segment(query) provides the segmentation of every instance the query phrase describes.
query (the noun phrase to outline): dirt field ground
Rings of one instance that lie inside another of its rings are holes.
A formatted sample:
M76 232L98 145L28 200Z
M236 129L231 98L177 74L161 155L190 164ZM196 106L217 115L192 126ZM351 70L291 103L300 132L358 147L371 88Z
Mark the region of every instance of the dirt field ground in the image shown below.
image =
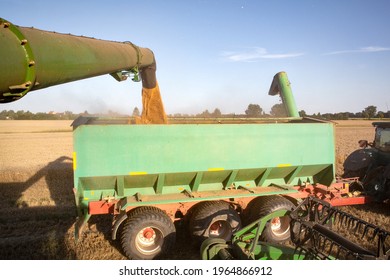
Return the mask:
M0 259L125 259L118 242L112 241L110 237L110 217L96 217L92 218L82 240L76 244L73 235L76 213L72 191L73 185L72 160L72 142L71 121L0 121ZM337 173L341 175L343 162L349 153L358 148L357 141L361 139L372 140L374 129L371 125L371 121L340 121L336 127L336 155ZM343 207L344 210L390 231L390 204L380 203L375 203L370 205ZM190 246L184 225L177 224L177 249L165 258L169 259L199 259L198 249Z

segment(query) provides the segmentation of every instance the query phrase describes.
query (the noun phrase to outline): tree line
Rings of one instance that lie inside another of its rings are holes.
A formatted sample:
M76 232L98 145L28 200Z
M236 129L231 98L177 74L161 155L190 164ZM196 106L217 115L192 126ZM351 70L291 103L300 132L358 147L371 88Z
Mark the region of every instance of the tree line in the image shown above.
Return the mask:
M12 110L4 110L0 112L0 120L73 120L80 116L87 116L92 115L85 111L82 113L77 113L77 114L70 111L67 111L59 113L55 112L41 112L33 113L29 111L20 110L16 111Z
M216 108L211 112L208 110L206 110L201 113L193 115L185 114L178 114L168 115L171 117L191 117L210 118L233 117L237 117L266 118L272 118L287 117L287 113L283 104L275 104L271 109L269 113L267 113L263 110L259 104L249 104L244 114L237 114L233 113L227 114L222 114L220 109ZM386 118L390 118L390 111L385 112L381 111L377 111L377 106L370 105L359 112L354 113L350 112L328 113L316 113L311 115L306 113L304 110L299 111L299 115L302 117L311 117L319 119L328 120L345 120L357 118L364 119L370 119L377 118L381 119Z
M168 115L170 117L183 118L187 117L208 118L233 118L238 117L247 118L245 117L254 118L271 118L286 117L287 115L283 104L275 104L267 114L259 104L249 104L244 114L228 113L230 114L223 114L219 108L215 108L213 111L205 110L201 113L195 114L182 114L180 113ZM0 111L0 120L75 120L79 115L86 116L92 115L86 112L76 114L70 111L66 111L61 113L52 112L44 113L43 112L35 113L28 111L18 110L20 111L6 110ZM377 118L381 119L386 118L390 118L390 111L385 112L381 111L377 111L377 106L369 105L360 112L354 113L350 112L328 113L318 113L310 115L303 110L299 111L300 117L310 117L327 120L346 120L355 118L368 119ZM130 115L125 115L111 111L106 114L99 114L101 116L128 117ZM140 110L135 106L131 116L140 116ZM97 114L92 114L96 117Z

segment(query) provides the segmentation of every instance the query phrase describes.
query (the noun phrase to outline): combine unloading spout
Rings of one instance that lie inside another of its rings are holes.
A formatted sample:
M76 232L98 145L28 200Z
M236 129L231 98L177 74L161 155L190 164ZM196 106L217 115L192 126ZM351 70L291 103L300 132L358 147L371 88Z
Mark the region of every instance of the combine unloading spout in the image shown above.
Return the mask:
M30 91L110 73L118 81L125 80L129 74L133 73L135 81L141 76L143 87L143 105L152 107L143 107L142 123L166 123L166 118L160 95L155 73L156 69L156 64L153 52L146 48L142 48L128 42L122 43L66 34L45 31L33 28L20 27L0 18L0 103L7 103L20 99Z
M274 77L271 86L270 85L269 95L275 95L279 94L282 100L282 102L284 106L288 117L295 118L300 118L299 113L297 109L295 101L290 85L287 75L285 72L278 72Z

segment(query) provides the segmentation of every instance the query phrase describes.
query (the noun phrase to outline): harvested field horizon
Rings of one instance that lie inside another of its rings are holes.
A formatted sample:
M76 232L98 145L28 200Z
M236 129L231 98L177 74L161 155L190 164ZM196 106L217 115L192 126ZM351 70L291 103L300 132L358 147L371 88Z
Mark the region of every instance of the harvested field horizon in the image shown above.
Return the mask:
M74 234L74 224L77 216L73 192L73 177L72 158L73 146L71 121L8 121L0 121L0 201L0 259L81 259L85 260L94 259L104 259L117 260L126 259L120 248L119 242L111 240L111 219L108 215L92 217L82 238L79 242L75 243ZM350 153L358 148L357 141L361 139L373 141L374 131L370 121L336 121L336 166L337 174L343 174L342 165L345 159ZM342 207L343 210L368 221L390 231L390 203L373 203L372 204ZM177 223L177 240L176 251L163 258L170 259L199 259L199 249L191 247L184 223Z

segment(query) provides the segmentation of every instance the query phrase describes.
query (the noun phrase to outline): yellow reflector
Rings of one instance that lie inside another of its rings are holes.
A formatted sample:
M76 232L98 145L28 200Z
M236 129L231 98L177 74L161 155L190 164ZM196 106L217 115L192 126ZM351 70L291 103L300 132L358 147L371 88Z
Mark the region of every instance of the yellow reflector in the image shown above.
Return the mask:
M278 164L277 167L288 167L292 166L292 164Z
M129 172L129 175L134 176L141 175L145 175L148 173L146 172Z
M226 169L223 168L208 168L208 171L222 171Z
M77 166L77 156L76 152L73 152L73 170L76 170Z

